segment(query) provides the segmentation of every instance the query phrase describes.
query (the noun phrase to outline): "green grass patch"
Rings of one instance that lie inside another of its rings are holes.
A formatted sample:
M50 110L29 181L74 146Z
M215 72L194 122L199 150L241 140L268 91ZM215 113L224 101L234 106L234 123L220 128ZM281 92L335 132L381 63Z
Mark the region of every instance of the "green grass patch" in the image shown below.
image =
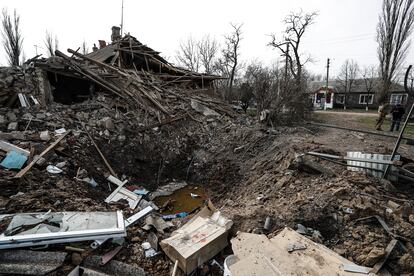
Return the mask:
M362 125L366 128L367 128L375 130L376 120L377 122L377 117L362 116L357 119L357 121ZM405 134L405 136L409 136L413 137L414 135L414 126L410 124L406 127ZM387 117L382 126L382 130L389 132L389 131L391 124L391 119ZM404 122L403 120L400 125L400 130L402 129ZM393 134L398 134L399 132L394 131Z
M348 109L344 110L343 108L336 108L332 109L328 109L327 111L344 112L361 113L377 113L378 111L377 107L376 109L372 108L367 111L364 107L364 109L352 108L354 109Z

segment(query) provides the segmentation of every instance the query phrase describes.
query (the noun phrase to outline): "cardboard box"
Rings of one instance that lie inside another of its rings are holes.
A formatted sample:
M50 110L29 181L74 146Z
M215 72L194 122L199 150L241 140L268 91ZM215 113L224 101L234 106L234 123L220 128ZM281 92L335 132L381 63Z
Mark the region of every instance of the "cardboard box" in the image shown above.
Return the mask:
M197 267L211 259L228 245L227 234L232 225L232 221L222 216L219 211L214 210L211 206L204 208L195 216L178 230L174 232L170 238L164 240L160 242L161 247L167 256L174 262L178 259L178 265L187 275L194 271Z

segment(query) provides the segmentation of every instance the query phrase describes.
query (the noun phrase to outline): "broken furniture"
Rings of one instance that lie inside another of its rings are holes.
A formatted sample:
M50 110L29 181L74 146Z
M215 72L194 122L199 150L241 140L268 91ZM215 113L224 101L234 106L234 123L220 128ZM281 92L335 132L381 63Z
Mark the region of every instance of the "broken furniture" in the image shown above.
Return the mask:
M178 265L187 276L200 265L208 261L227 246L227 234L232 225L232 221L222 216L219 211L215 210L211 205L210 207L205 207L195 216L179 229L172 233L171 237L163 240L160 242L160 246L168 257L174 262L178 260Z
M100 239L119 238L126 236L126 232L122 212L119 211L115 212L63 212L31 213L8 215L1 215L0 221L11 220L7 228L0 236L0 249L14 248L52 244L63 243Z
M268 239L265 235L261 235L246 233L240 233L231 240L232 248L235 256L228 266L232 276L276 275L350 275L367 275L371 268L358 266L350 261L342 257L333 251L322 245L314 242L289 228L286 228L272 239Z

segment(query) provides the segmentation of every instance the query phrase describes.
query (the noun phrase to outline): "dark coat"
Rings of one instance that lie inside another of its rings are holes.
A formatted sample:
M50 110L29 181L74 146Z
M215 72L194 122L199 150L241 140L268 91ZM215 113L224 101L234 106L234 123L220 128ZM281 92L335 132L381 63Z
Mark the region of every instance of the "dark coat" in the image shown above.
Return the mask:
M405 112L405 110L403 106L399 105L396 106L395 105L391 111L393 121L394 120L401 120Z

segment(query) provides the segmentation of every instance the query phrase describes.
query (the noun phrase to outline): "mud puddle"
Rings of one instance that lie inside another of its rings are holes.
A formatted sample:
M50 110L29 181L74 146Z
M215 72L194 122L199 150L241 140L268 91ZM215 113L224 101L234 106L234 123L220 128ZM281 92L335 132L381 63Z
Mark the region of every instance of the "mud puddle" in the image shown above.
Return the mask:
M204 206L204 203L207 198L206 191L204 188L196 186L189 186L191 185L185 187L174 192L170 195L166 196L160 196L154 199L154 203L162 209L161 212L163 214L175 214L183 212L189 213L200 207Z

